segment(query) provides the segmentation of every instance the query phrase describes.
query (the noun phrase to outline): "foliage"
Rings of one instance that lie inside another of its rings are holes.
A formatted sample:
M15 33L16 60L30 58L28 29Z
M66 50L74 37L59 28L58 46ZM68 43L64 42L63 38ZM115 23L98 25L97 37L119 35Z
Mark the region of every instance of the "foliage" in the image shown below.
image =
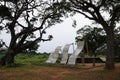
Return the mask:
M114 49L115 47L115 53L116 57L120 57L120 52L119 54L120 50L120 27L117 27L115 30L115 44Z
M3 45L1 41L0 40L0 49Z
M4 53L0 52L0 60L5 54Z
M105 68L110 69L115 69L114 56L114 30L120 19L120 1L118 0L65 0L67 4L68 2L70 5L69 10L70 10L83 15L87 18L101 25L102 25L102 26L105 31L107 36L106 37L107 48L106 59L107 57L106 61L106 65ZM107 17L106 15L107 13Z
M11 34L11 41L14 39L16 39L12 42L9 43L14 43L11 45L17 45L18 47L22 45L24 45L24 49L23 47L21 50L26 49L25 47L28 47L29 49L29 46L37 42L51 40L52 38L51 34L50 36L49 34L48 39L44 39L43 36L46 32L45 30L56 23L60 23L62 20L59 18L62 17L63 12L59 12L59 9L54 9L55 2L47 1L37 0L39 1L25 0L20 0L15 3L14 2L7 0L9 1L4 0L6 1L1 1L0 10L2 11L0 15L1 17L1 26L3 27L2 30L4 29L8 30L6 31ZM2 17L7 17L5 16L9 17L9 21L6 23L4 18ZM28 43L29 40L32 42L29 45ZM39 35L36 35L36 32L39 32ZM62 14L57 14L60 13ZM32 40L30 40L31 39L32 37ZM9 6L11 7L8 7ZM12 15L9 15L10 14Z
M88 45L88 49L92 56L93 55L105 54L106 48L106 35L102 28L92 27L87 25L83 27L77 31L77 34L80 35L76 37L76 41L85 40L86 44ZM118 27L114 30L115 34L115 47L114 45L115 51L115 57L120 57L120 53L119 55L120 49L120 27ZM87 52L86 46L85 44L84 51Z
M0 12L1 10L0 17L0 28L1 32L4 31L6 31L6 33L10 34L11 39L10 40L10 45L8 46L8 50L6 55L2 58L1 63L2 65L9 64L14 62L14 56L18 54L19 53L23 52L28 49L30 50L32 49L36 50L38 47L38 43L40 43L42 41L49 41L53 39L52 35L48 35L48 37L44 37L45 34L46 36L46 30L57 23L61 23L62 21L62 17L65 15L67 15L67 12L62 8L63 4L63 2L59 3L57 1L47 0L49 1L43 0L4 0L0 1ZM59 5L61 6L56 6ZM66 5L65 3L64 5Z
M6 18L4 17L9 18L11 17L10 9L7 7L3 5L0 6L0 11L2 11L0 14L1 19L2 18Z
M39 47L38 43L34 43L34 44L30 46L30 47L26 50L22 52L27 52L32 53L36 51L37 51L38 47ZM28 44L32 43L32 41L27 41L26 44Z
M26 53L28 54L18 54L15 58L15 62L18 64L40 64L45 63L46 59L47 61L48 55L46 54L32 54Z
M85 45L85 52L89 52L89 54L96 56L98 54L97 50L99 50L106 42L106 38L105 33L102 28L98 28L94 27L93 28L89 26L86 26L82 28L77 31L77 33L81 36L76 37L76 39L77 41L82 40L84 40L87 45Z

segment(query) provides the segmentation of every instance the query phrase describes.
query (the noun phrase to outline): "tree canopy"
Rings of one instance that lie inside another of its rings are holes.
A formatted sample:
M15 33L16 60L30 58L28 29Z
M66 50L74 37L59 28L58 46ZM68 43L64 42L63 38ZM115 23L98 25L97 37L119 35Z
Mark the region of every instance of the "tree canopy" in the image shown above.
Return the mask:
M118 0L65 0L66 3L69 4L69 10L74 11L76 13L82 14L83 15L87 18L101 25L105 31L107 36L106 37L107 47L106 62L105 68L108 69L115 69L114 54L114 30L116 26L116 24L120 24L118 23L120 20L120 1Z
M102 28L93 27L89 26L87 26L87 25L83 27L77 31L77 32L79 36L76 37L76 39L77 41L82 40L86 41L85 42L85 49L84 47L85 51L86 52L90 52L88 54L90 55L97 56L97 50L101 48L101 47L105 45L103 44L106 44L106 38L105 33Z
M6 54L2 59L0 63L1 65L5 65L9 64L14 63L14 56L19 53L27 49L31 49L29 48L34 47L33 45L42 41L48 41L52 39L53 38L52 35L48 35L48 38L45 38L44 36L46 33L46 29L50 28L51 26L57 24L55 23L60 23L62 22L62 18L67 12L62 8L61 7L63 4L56 1L49 0L1 0L0 3L0 12L1 10L0 17L0 30L2 31L6 31L9 35L10 33L11 40L10 38L10 43L8 47L8 50ZM59 3L59 6L55 6L58 5ZM65 3L64 5L66 5Z

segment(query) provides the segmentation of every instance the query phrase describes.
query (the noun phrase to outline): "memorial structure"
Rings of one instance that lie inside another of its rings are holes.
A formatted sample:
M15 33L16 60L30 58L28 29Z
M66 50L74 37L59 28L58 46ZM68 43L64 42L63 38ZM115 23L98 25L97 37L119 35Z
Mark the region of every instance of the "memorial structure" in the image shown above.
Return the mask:
M55 50L50 54L48 60L47 59L46 63L55 63L57 61L59 54L59 53L61 50L61 46L57 46Z
M68 55L69 47L73 44L66 44L63 49L62 54L61 62L60 63L62 64L66 64L68 59Z
M76 61L76 57L77 58L79 54L82 50L84 46L84 41L81 41L77 42L77 47L73 54L70 56L68 60L68 64L73 64L74 65Z

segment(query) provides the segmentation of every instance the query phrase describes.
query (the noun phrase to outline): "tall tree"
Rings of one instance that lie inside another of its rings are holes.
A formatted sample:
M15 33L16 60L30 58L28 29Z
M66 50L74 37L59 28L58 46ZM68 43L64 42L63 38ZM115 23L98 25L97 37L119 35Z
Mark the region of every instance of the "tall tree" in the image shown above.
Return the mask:
M69 6L68 8L72 11L73 11L77 13L79 13L83 15L87 18L94 21L95 22L101 24L99 25L103 25L102 26L105 31L107 35L106 40L107 38L107 47L106 62L105 68L108 69L115 69L114 54L114 30L118 21L120 20L120 1L118 0L63 0L70 5Z
M59 3L57 1L47 0L1 0L0 3L0 30L5 31L10 34L11 38L10 39L10 43L8 47L8 49L6 55L1 59L0 64L0 65L5 66L3 65L8 65L14 63L14 56L23 51L29 48L34 47L34 44L43 41L48 41L52 39L52 35L49 35L47 39L46 37L45 39L44 34L46 34L46 29L47 29L51 26L57 23L63 22L62 21L61 17L65 14L67 13L63 11L65 10L60 8L62 6L57 7L56 5Z
M86 52L90 52L88 54L93 56L93 66L95 66L95 58L98 54L97 50L105 44L105 41L106 37L104 32L102 28L93 27L93 28L89 26L84 26L84 27L78 30L77 33L80 35L76 37L77 41L82 40L84 40L86 45L85 46L84 51Z
M120 50L120 26L116 28L115 31L115 56L120 58L120 52L119 54Z

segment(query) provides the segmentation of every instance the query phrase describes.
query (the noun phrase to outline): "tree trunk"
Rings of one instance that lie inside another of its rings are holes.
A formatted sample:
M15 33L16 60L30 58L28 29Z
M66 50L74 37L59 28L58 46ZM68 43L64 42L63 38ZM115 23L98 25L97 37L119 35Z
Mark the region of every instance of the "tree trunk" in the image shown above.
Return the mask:
M84 66L85 64L85 58L84 54L81 58L81 61Z
M97 66L95 64L95 55L93 58L93 67Z
M90 55L88 47L88 42L86 42L86 47L87 55Z
M9 52L7 52L5 56L3 56L0 62L0 65L3 66L12 66L10 65L14 64L14 58L15 54L11 51Z
M106 31L107 35L107 38L106 36L107 40L107 47L106 60L105 68L108 69L115 69L114 55L114 29L110 28Z

